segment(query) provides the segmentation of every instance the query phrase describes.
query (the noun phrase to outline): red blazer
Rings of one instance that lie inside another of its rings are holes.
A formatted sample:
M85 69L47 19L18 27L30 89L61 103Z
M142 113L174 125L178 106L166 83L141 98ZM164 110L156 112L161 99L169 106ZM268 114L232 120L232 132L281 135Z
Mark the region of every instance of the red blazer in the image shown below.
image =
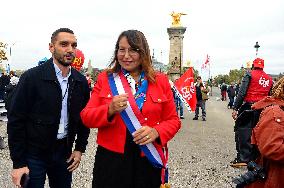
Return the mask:
M108 120L107 115L109 105L112 99L112 95L108 80L107 73L103 71L99 76L96 84L93 89L91 98L86 106L81 113L81 117L84 124L85 125L90 128L98 128L97 141L98 144L112 151L120 153L124 153L124 147L126 139L126 127L120 115L116 114L110 123ZM177 115L172 92L170 86L168 79L164 74L157 73L156 78L156 83L149 82L146 97L146 101L143 106L142 111L143 116L144 116L148 126L154 127L158 131L160 138L161 146L165 146L169 140L173 138L182 125Z

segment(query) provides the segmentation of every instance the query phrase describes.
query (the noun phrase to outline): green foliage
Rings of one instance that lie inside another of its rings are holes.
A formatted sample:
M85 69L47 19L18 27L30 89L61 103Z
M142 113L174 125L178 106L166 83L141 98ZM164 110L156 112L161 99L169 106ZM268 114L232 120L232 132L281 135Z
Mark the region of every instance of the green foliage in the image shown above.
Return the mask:
M230 70L229 75L225 74L227 75L221 75L223 74L218 75L214 78L214 82L216 86L217 85L224 83L228 84L233 83L231 82L237 83L241 82L243 76L245 72L245 70L243 69L232 69L234 70Z
M229 84L232 82L237 83L241 82L242 79L244 75L245 71L244 69L239 69L241 70L235 69L234 70L230 70L229 75L229 81L228 85Z
M195 81L198 75L199 77L199 73L198 70L193 68L194 72L194 79Z

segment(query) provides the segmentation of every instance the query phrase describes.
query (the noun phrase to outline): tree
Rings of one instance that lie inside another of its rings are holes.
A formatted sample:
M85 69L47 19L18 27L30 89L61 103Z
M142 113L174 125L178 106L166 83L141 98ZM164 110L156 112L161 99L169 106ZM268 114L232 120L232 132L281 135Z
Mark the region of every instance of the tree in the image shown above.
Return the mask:
M198 70L193 68L194 72L194 77L195 81L198 75L199 77L199 73Z
M242 79L242 78L244 75L244 71L241 69L237 70L239 69L232 69L234 70L230 70L229 75L229 83L233 82L235 83L239 83Z

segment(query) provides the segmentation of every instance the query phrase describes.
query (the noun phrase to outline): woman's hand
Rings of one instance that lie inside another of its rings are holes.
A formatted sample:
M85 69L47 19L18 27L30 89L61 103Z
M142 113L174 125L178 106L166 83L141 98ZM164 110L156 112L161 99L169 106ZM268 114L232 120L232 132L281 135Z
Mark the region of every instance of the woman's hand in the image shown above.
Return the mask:
M133 141L137 144L141 145L145 145L150 143L156 140L159 136L159 134L156 129L148 126L142 126L141 128L133 133L133 137L134 137Z
M122 95L118 95L114 96L109 106L108 112L108 116L109 120L115 113L118 113L122 111L127 108L128 104L127 106L128 98L128 94L120 94Z

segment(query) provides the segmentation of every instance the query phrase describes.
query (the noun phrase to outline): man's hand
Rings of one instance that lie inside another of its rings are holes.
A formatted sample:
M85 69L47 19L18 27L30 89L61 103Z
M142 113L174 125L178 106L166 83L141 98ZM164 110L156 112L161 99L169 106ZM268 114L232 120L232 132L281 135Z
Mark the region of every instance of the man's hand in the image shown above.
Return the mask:
M141 145L145 145L154 141L159 137L159 134L156 129L148 126L142 126L141 128L133 133L133 137L134 137L133 141L137 144Z
M23 168L13 169L11 173L13 184L17 185L15 186L17 187L21 187L20 182L21 178L23 175L24 174L29 174L29 170L28 167L21 167Z
M74 151L71 155L67 161L67 163L70 163L71 161L73 162L69 165L67 169L70 171L68 172L72 172L76 169L77 169L80 163L82 154L80 151Z
M237 119L238 111L234 110L233 109L232 115L232 117L235 121Z

